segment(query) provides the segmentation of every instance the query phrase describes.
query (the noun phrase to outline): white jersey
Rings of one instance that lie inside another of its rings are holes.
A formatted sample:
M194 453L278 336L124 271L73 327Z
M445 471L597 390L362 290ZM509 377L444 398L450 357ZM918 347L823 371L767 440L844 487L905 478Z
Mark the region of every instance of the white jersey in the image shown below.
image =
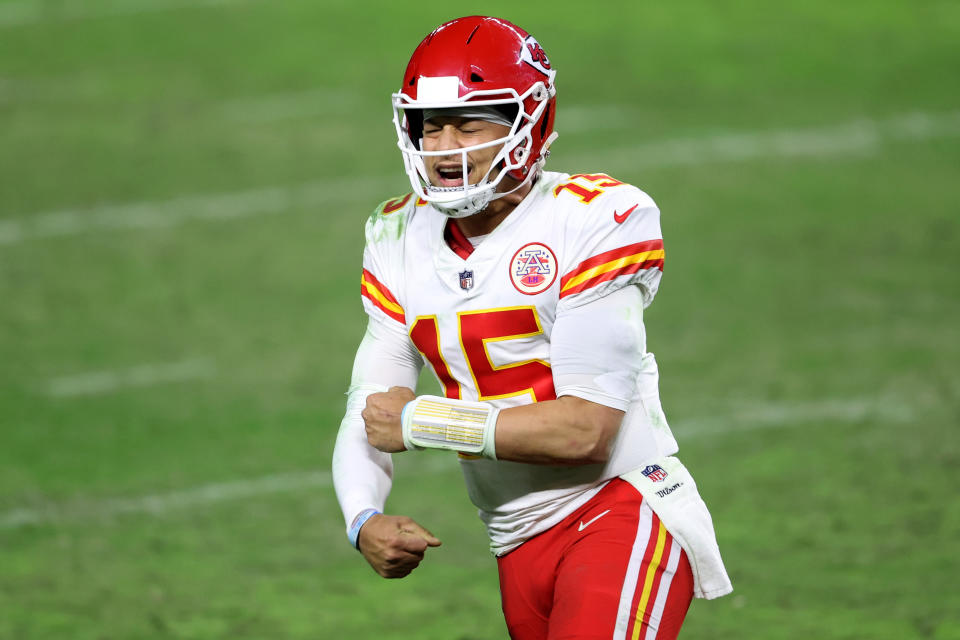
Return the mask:
M381 204L368 222L361 295L372 325L382 326L379 334L407 340L432 368L446 397L492 402L501 409L571 394L627 412L607 463L581 466L549 466L460 456L469 495L487 526L493 552L502 554L560 521L595 494L607 480L642 466L646 461L675 453L678 447L660 408L656 362L641 343L637 377L630 379L630 389L618 390L615 382L599 386L576 376L576 367L561 377L551 366L553 327L559 317L626 287L638 287L644 308L652 302L661 279L664 254L657 206L645 192L601 174L565 174L545 172L522 202L471 252L452 248L445 238L449 217L411 195ZM405 374L394 381L379 379L378 383L407 384L412 376ZM642 316L633 318L643 344ZM595 360L603 354L583 354Z

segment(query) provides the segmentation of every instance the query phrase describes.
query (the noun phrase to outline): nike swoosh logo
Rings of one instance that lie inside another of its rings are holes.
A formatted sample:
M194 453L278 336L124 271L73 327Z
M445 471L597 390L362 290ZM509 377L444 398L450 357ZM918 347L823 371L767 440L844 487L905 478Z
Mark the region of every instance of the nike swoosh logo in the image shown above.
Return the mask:
M610 508L585 523L581 520L579 526L578 531L582 531L591 524L605 515L610 512Z
M616 209L614 212L614 220L619 224L623 223L629 216L639 205L639 202L622 214L617 214Z

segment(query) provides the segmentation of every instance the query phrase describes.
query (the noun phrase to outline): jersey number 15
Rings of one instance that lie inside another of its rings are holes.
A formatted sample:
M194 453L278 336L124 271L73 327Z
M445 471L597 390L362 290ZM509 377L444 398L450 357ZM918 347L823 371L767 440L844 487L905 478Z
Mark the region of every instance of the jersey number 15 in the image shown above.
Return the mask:
M463 312L458 313L458 332L462 352L480 400L489 400L529 394L534 402L556 398L550 365L541 359L531 359L495 366L486 347L489 342L515 340L533 337L544 333L534 306L525 306ZM462 399L461 385L453 376L441 350L437 316L418 316L410 329L410 339L432 367L448 398Z

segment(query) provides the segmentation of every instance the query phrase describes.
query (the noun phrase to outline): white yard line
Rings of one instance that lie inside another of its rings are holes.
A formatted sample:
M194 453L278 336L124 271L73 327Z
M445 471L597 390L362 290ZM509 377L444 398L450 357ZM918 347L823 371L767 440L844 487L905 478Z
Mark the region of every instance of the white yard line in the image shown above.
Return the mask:
M211 377L217 371L214 362L206 358L192 358L170 363L144 364L124 369L86 372L52 379L47 384L45 390L47 395L57 398L104 394L127 388L145 387L163 384L188 381Z
M767 158L814 157L873 152L884 143L901 141L916 142L960 136L960 110L940 113L918 112L886 119L863 119L826 127L708 135L703 137L666 140L563 157L564 166L596 166L610 171L620 168L649 168L707 164ZM187 196L164 201L151 201L37 213L0 220L0 246L17 244L28 240L121 229L147 229L176 226L192 220L226 220L284 212L296 207L318 207L357 194L376 192L379 187L404 189L402 174L398 171L396 175L319 181L287 187L271 187L214 194ZM272 104L267 101L260 105L265 111L299 109L294 106ZM257 118L257 105L238 109Z
M243 480L203 485L182 490L127 498L61 502L52 502L42 506L17 508L0 513L0 530L9 530L31 525L67 523L95 519L104 519L126 514L148 514L161 516L170 512L285 492L332 487L332 478L329 470L283 473ZM904 422L915 418L915 409L909 406L869 399L827 400L819 402L758 405L739 413L718 411L716 415L679 421L672 426L679 441L749 430L763 430L805 426L812 422L852 423L874 418L879 422ZM415 464L400 462L396 471L400 474L427 474L457 471L457 464L452 456L420 454Z
M821 157L851 154L866 154L875 152L886 143L923 141L960 136L960 110L937 113L917 112L881 119L864 118L828 126L764 131L720 133L697 137L650 142L627 148L605 150L576 158L583 164L626 166L637 168L652 168L699 165L770 158Z
M10 2L0 3L0 28L24 26L60 21L69 21L93 19L122 15L132 15L173 10L225 5L248 4L255 0L111 0L107 2L89 2L85 0L74 0L53 3L36 0L17 0Z
M179 491L121 499L107 499L88 502L52 503L44 507L14 509L0 515L0 529L11 529L26 525L73 521L81 519L100 518L132 513L145 513L158 515L177 510L232 500L245 499L267 494L316 487L327 487L331 485L331 475L329 471L277 474L239 481L203 485Z
M279 93L229 100L214 106L213 110L219 117L242 123L265 123L294 118L311 118L319 116L328 116L334 113L353 110L359 103L360 99L359 93L342 89L322 88L296 92ZM343 126L342 122L336 126Z
M674 421L667 419L679 441L713 435L721 435L738 432L775 429L787 426L800 426L818 422L849 423L860 422L871 418L884 423L904 423L915 419L916 410L909 405L870 398L835 400L827 399L819 402L750 404L745 402L745 408L738 411L720 410L714 415Z
M40 213L14 219L0 220L0 246L15 244L31 239L74 235L99 231L130 229L151 229L173 227L194 220L229 220L253 216L273 214L297 208L309 208L340 201L347 193L355 193L358 188L367 192L382 185L398 185L402 188L402 176L386 178L327 180L286 187L272 187L214 194L187 196L164 201L151 201L101 206L88 209L70 209Z
M160 516L173 512L225 502L249 499L272 494L332 487L332 474L328 469L309 472L293 472L267 475L245 480L208 484L171 492L143 495L138 497L50 503L39 507L19 508L0 513L0 530L9 530L31 525L66 523L88 520L102 520L128 514L146 514ZM452 454L447 456L425 456L408 469L398 464L400 474L418 475L458 471L457 459Z

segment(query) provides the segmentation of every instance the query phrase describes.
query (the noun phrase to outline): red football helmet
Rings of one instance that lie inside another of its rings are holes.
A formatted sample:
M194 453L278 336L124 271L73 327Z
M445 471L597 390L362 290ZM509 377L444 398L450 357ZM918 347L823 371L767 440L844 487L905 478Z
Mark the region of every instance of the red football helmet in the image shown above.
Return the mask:
M553 131L555 111L555 72L542 48L533 36L510 22L494 17L472 16L457 19L441 25L424 39L413 53L405 73L401 90L392 96L394 120L407 173L416 194L451 217L464 217L482 210L491 200L507 194L495 190L506 174L526 185L538 175L548 155L548 148L557 135ZM495 107L513 123L507 136L494 141L457 150L467 176L467 153L480 148L502 145L488 172L477 184L438 188L430 183L423 158L432 155L451 155L450 151L425 152L421 146L424 109L460 108L465 107Z

